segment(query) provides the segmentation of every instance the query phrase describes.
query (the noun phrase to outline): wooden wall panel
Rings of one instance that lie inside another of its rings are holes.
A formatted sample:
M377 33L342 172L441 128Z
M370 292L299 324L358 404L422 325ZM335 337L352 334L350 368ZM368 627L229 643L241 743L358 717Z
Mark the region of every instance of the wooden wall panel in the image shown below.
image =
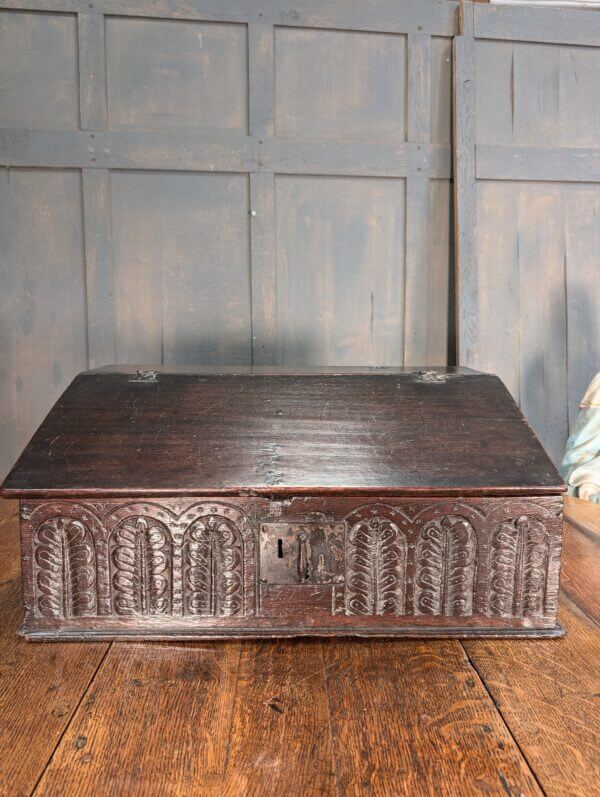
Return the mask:
M275 28L275 122L277 134L281 136L405 141L406 68L406 41L404 36L374 33Z
M578 406L587 387L596 373L600 370L600 185L580 185L571 183L562 186L565 221L565 265L566 277L567 355L568 371L567 375L569 426L571 429L577 417Z
M430 89L431 93L430 102L430 139L432 143L450 144L452 133L452 43L450 38L431 37L431 70Z
M404 180L396 179L279 176L276 180L276 205L277 209L278 361L287 364L310 365L392 365L402 360L403 342L403 304L401 300L404 277Z
M75 15L13 12L8 11L0 14L0 128L73 129L78 128L79 116L79 89L77 43L77 19Z
M248 179L245 175L226 174L154 173L115 172L111 176L113 246L117 358L118 362L189 364L249 363L251 359L250 326L249 216Z
M597 147L600 127L600 95L596 78L600 72L600 48L552 45L548 44L478 40L476 44L477 104L477 143L500 145L556 147Z
M246 26L237 24L220 24L169 20L113 18L109 16L106 20L107 77L109 128L113 130L132 130L199 129L205 132L230 132L247 133L247 80L248 59Z
M0 173L0 375L0 472L6 471L54 402L76 374L87 366L85 291L81 208L81 178L78 171L2 169Z
M477 180L477 228L475 252L477 257L479 289L479 326L477 367L500 375L555 461L560 461L569 431L576 419L579 403L587 386L600 367L600 270L597 253L600 240L600 186L568 183L493 181Z
M40 324L40 343L21 349L18 325L7 323L0 354L9 365L0 396L0 414L7 419L1 435L1 477L73 371L121 361L129 363L442 364L453 360L453 281L451 229L451 38L456 30L458 4L452 0L370 0L362 4L325 0L296 3L292 0L123 0L0 0L0 166L12 167L5 180L19 173L21 215L11 233L1 289L10 319L29 308L30 298L13 270L38 269L47 319L60 316L61 379L55 379L38 352L46 351L50 322ZM61 305L56 287L67 287L68 313ZM49 209L43 204L48 186L55 186ZM25 401L16 395L30 385L34 395ZM9 225L16 211L10 209L2 223ZM70 218L77 219L77 248ZM19 432L12 416L18 404ZM46 253L42 235L52 240Z
M600 268L598 258L600 238L600 189L594 165L600 151L600 47L591 34L589 14L571 11L568 29L564 28L564 13L557 9L504 9L497 18L496 9L476 7L474 32L469 33L476 56L472 73L457 69L456 86L472 79L475 86L475 113L469 118L462 117L456 136L461 168L470 161L464 142L476 137L472 165L476 178L470 190L458 195L459 208L471 209L458 232L468 236L469 224L474 227L472 253L459 258L458 269L477 286L476 295L459 296L460 364L497 372L502 377L556 463L560 462L567 436L575 420L580 399L593 375L600 369ZM531 41L523 41L523 25L530 16L539 23ZM589 39L585 46L575 46L570 40L584 40ZM574 36L578 18L581 24L580 37ZM560 29L570 36L561 44Z

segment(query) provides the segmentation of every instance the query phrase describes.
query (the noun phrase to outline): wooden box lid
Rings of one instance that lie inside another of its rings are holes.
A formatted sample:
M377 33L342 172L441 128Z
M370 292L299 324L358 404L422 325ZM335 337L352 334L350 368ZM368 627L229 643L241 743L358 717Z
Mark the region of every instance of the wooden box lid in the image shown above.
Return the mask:
M408 496L416 495L534 495L564 492L562 480L502 382L495 376L457 368L413 369L391 368L363 369L342 368L283 371L268 368L158 369L141 377L135 367L112 367L78 374L45 419L1 487L4 497L212 495L360 494Z

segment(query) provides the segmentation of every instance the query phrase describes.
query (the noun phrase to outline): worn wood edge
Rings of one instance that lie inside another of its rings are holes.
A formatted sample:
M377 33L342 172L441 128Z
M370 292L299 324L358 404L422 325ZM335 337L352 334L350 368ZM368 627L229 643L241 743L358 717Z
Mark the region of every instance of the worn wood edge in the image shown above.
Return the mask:
M289 27L304 27L397 33L404 33L421 31L442 36L453 36L456 30L456 11L459 5L458 0L404 0L401 4L375 0L352 4L348 8L334 0L304 0L300 4L290 0L246 0L242 3L237 0L180 0L176 3L158 3L154 0L48 0L40 4L39 0L0 0L0 9L47 11L63 13L93 12L109 15L234 23L268 22Z
M600 148L514 146L492 145L478 145L476 147L476 178L488 180L542 181L600 183Z
M334 637L355 638L464 639L491 638L495 639L510 638L559 638L565 635L565 629L558 623L553 628L517 629L506 629L479 627L468 630L439 628L407 627L396 629L380 629L358 628L350 633L347 629L321 629L272 628L261 630L253 628L244 629L236 628L215 630L199 629L197 633L175 629L171 631L163 628L160 632L116 630L110 633L100 630L73 631L66 629L40 630L29 630L22 627L17 632L31 642L54 640L77 642L88 641L128 641L132 642L147 641L200 641L238 639L326 638Z
M569 45L597 46L600 39L600 15L593 9L538 7L534 3L526 6L510 6L479 4L475 5L475 37L483 39L508 40Z
M567 486L558 484L546 486L484 487L479 488L469 487L436 488L431 486L421 487L346 487L342 486L328 487L285 486L281 487L271 486L216 488L147 488L97 489L79 488L25 489L0 486L0 498L7 499L70 498L126 498L177 497L258 497L267 498L278 497L345 496L403 498L421 497L425 498L452 497L494 497L499 498L562 495L567 491Z
M500 380L495 374L457 365L427 365L420 363L408 366L300 366L259 364L233 365L165 365L154 363L141 363L137 364L110 364L79 373L79 377L102 373L107 374L111 373L121 375L134 374L141 369L150 369L158 373L194 375L227 376L239 375L252 376L345 376L349 375L368 376L391 376L416 375L423 369L463 377L476 377L487 376Z

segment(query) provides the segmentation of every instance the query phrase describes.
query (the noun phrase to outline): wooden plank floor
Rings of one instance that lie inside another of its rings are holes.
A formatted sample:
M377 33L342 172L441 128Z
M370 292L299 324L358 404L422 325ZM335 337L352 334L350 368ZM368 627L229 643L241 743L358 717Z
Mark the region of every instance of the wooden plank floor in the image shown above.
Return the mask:
M0 502L0 795L19 795L412 795L600 795L600 509L570 498L567 505L560 618L568 633L562 640L436 641L315 640L170 644L134 643L28 643L16 636L20 613L17 512L14 502Z

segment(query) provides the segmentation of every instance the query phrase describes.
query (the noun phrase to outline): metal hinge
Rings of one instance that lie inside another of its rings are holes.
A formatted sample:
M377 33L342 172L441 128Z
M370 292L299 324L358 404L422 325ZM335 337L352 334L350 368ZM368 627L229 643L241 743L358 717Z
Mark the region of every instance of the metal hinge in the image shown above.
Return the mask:
M154 383L158 381L158 376L157 372L150 370L138 370L134 376L128 380L131 382L144 383Z

